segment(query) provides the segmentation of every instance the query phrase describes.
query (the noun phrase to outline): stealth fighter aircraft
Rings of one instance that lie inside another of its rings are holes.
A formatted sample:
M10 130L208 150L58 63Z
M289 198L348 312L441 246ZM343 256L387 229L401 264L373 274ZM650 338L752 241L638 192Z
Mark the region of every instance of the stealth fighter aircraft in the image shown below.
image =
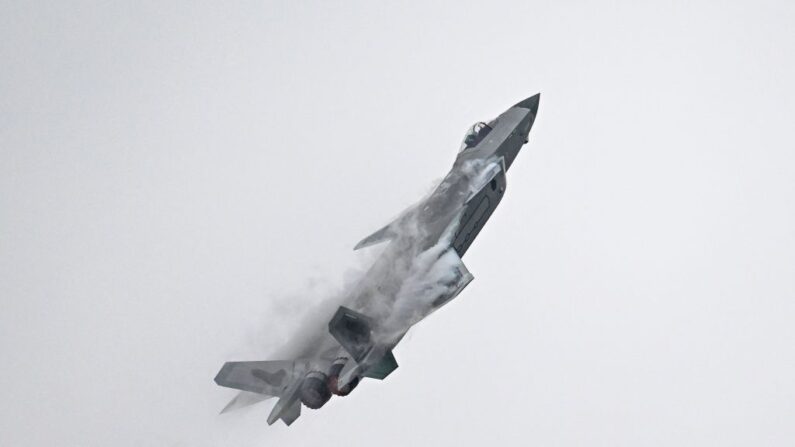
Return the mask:
M216 384L242 391L224 410L247 405L272 397L279 398L266 421L271 424L280 419L289 426L300 416L302 406L314 409L322 407L333 395L346 396L365 378L384 379L398 366L392 351L412 326L456 297L473 278L461 259L494 211L506 192L506 174L522 146L526 143L537 113L540 95L536 94L511 107L492 121L476 123L468 130L452 168L432 193L404 212L394 221L359 242L354 249L385 243L383 250L359 281L346 292L335 312L330 312L321 327L306 328L314 333L288 358L282 360L226 362L215 378Z

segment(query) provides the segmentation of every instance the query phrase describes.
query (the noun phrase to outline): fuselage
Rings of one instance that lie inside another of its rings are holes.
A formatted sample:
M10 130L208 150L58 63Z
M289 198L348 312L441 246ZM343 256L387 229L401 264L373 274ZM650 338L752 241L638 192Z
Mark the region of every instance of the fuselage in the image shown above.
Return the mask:
M451 169L433 192L403 213L396 220L362 240L355 249L385 243L369 268L354 284L347 286L337 300L330 300L323 304L335 306L336 311L314 313L314 320L284 350L282 360L243 362L226 362L215 378L217 384L247 392L280 397L268 418L269 425L281 418L288 426L299 417L302 406L314 409L322 407L334 395L344 396L351 392L363 378L384 379L398 367L392 350L412 326L454 299L473 279L462 258L501 201L507 187L506 174L527 138L538 108L539 94L515 105L488 123L478 123L470 128Z
M463 148L458 154L451 169L434 191L406 212L391 225L392 237L371 266L340 304L373 317L377 321L386 321L394 311L394 304L409 279L417 276L417 258L433 249L440 254L450 247L462 258L499 203L506 190L505 172L513 162L521 147L525 143L537 109L537 97L533 97L509 109L489 123L490 130L476 146ZM331 360L342 354L339 345L324 331L303 352L301 356ZM404 333L410 327L403 327Z

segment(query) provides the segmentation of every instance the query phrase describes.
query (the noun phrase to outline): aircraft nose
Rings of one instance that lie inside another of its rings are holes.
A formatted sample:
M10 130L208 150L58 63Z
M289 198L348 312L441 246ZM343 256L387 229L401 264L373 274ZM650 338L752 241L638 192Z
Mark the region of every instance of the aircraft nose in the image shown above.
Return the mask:
M540 99L540 93L537 94L526 99L516 104L514 107L516 107L528 109L536 116Z

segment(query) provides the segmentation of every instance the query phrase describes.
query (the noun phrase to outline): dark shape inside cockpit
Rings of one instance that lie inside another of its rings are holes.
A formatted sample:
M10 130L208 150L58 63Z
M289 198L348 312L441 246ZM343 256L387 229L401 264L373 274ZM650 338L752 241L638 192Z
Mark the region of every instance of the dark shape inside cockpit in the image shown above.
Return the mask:
M469 128L466 134L460 150L462 151L476 146L485 138L492 129L492 127L487 124L483 122L478 122Z

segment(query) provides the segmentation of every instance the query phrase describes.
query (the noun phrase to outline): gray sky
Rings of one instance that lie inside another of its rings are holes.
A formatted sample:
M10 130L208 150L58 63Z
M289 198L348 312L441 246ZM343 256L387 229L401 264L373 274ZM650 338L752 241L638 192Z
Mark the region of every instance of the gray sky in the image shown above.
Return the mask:
M506 444L556 446L789 446L795 443L795 160L792 130L795 94L795 6L790 2L411 2L28 2L0 1L0 380L0 446L372 446ZM291 427L264 424L272 403L220 417L216 414L234 394L211 381L224 360L263 359L288 336L298 316L367 260L350 251L354 244L422 195L449 169L465 129L540 90L543 100L530 140L509 173L507 196L464 260L476 279L460 297L417 327L395 353L401 367L383 383L372 381L317 412L308 411Z

